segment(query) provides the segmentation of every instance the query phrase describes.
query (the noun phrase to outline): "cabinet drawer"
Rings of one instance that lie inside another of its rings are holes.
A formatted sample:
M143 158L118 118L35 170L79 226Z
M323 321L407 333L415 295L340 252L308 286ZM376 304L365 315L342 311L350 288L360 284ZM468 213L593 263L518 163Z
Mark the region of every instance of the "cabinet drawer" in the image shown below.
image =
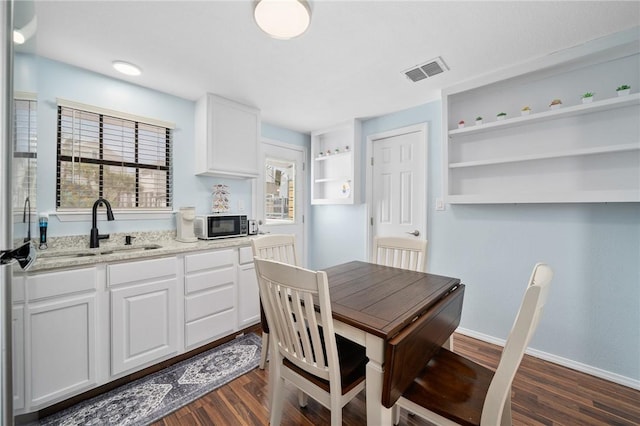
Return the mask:
M192 296L187 296L185 300L185 322L190 322L219 312L233 308L234 304L234 295L233 286L228 286Z
M123 263L119 264L107 265L109 286L113 286L121 284L146 280L155 278L176 276L177 270L177 262L174 256L169 258L165 258Z
M45 298L92 290L96 290L97 280L95 268L87 268L85 269L69 270L28 276L26 281L29 301L33 301Z
M222 267L234 265L235 251L234 249L229 249L189 255L185 257L185 272L190 273L210 269L220 268Z
M200 291L226 285L233 285L235 281L235 277L234 268L228 268L220 270L208 271L190 275L185 278L185 294L189 294Z
M242 264L253 263L253 252L251 247L240 247L239 250L239 263Z
M190 323L185 326L185 344L187 350L213 340L219 337L232 333L235 329L235 310L229 310L217 314L206 317Z

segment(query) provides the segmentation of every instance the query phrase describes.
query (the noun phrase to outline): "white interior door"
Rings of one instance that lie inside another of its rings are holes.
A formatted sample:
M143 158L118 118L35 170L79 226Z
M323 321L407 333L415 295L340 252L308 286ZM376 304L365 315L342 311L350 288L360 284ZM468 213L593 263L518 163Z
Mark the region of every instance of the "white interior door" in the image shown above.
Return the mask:
M257 186L257 216L259 227L259 233L286 234L294 234L296 239L297 258L306 266L305 226L304 222L305 190L304 167L305 151L303 147L296 146L269 140L263 140L261 147L261 167L260 180Z
M367 199L370 215L370 223L369 248L375 235L426 238L426 206L427 130L426 123L369 136L367 140L367 152L371 159L368 163L368 194Z

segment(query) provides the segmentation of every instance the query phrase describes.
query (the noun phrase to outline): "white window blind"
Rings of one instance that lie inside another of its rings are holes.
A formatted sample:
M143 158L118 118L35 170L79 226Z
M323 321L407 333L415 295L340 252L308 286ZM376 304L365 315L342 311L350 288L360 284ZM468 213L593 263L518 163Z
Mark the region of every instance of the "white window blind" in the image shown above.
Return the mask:
M36 208L37 144L37 100L33 99L16 99L14 101L14 137L12 173L13 185L12 203L14 212L23 212L26 207L35 212Z
M57 210L85 208L90 208L99 196L108 200L114 209L149 209L170 210L172 205L171 141L172 133L169 127L113 116L98 112L78 109L58 104L57 180Z

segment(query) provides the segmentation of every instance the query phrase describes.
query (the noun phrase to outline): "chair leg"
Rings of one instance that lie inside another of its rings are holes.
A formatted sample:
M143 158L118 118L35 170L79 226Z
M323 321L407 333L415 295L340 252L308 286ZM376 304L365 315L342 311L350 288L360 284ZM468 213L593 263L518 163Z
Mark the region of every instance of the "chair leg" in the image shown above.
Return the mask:
M330 398L331 402L331 426L342 426L342 413L341 396L339 391L331 394ZM334 394L336 393L339 395Z
M262 332L262 336L261 355L259 365L259 369L260 369L264 370L266 363L268 355L269 349L268 344L269 346L269 333Z
M276 381L272 397L271 406L270 425L275 426L279 426L282 418L284 391L285 382L284 378L280 377L276 379Z
M308 395L302 391L303 390L298 389L298 401L299 407L304 408L307 406L308 402Z

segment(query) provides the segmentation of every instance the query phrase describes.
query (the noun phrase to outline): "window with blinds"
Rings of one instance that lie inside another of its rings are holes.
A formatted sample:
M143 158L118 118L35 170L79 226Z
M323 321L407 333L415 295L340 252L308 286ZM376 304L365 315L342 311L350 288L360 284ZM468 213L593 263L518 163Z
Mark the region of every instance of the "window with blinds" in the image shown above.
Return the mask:
M27 208L36 211L37 143L37 100L33 99L14 99L14 106L13 165L12 203L14 212L23 212Z
M88 111L58 104L57 176L57 206L58 210L69 209L90 208L99 196L108 200L114 209L150 209L169 210L172 205L171 143L172 139L171 128L155 124L149 124L138 120L111 116L101 112Z

